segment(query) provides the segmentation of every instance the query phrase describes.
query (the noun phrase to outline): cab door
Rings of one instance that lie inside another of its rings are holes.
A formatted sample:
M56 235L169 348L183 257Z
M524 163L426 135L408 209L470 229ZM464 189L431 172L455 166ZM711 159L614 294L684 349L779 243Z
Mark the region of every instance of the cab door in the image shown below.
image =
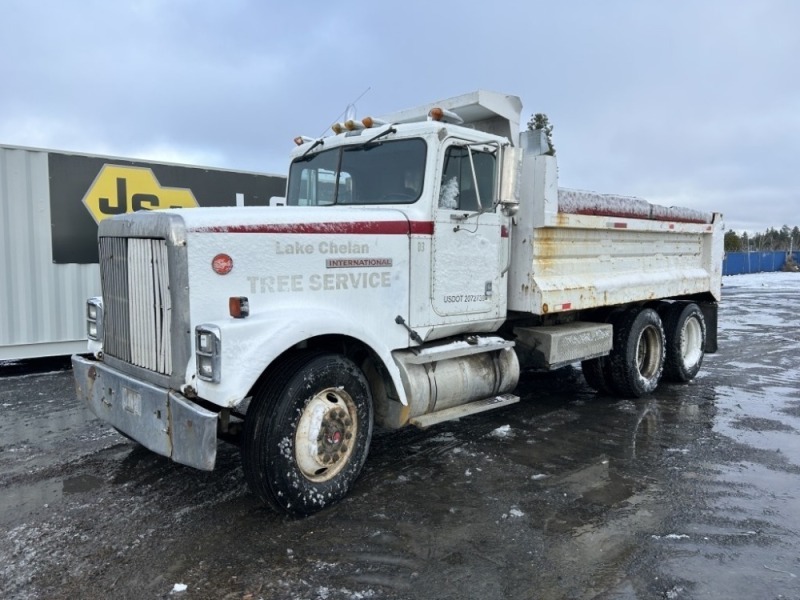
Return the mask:
M461 320L447 317L463 316L470 321L494 318L505 310L506 296L503 259L508 249L504 216L499 209L492 210L496 169L496 154L491 147L469 146L464 142L454 141L444 148L438 203L434 210L434 226L432 256L432 306L434 313L449 323Z

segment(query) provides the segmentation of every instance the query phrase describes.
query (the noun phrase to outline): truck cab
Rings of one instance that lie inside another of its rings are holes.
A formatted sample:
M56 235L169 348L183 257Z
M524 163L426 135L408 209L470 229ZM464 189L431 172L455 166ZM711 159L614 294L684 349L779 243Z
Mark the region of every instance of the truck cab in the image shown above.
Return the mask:
M313 142L303 144L293 153L288 182L287 205L327 207L332 211L368 207L374 212L392 213L409 224L408 305L402 316L422 340L439 339L465 331L476 332L495 331L505 319L507 292L504 279L509 256L508 217L497 209L496 187L503 148L510 146L508 139L440 121L424 121L353 130L315 147Z

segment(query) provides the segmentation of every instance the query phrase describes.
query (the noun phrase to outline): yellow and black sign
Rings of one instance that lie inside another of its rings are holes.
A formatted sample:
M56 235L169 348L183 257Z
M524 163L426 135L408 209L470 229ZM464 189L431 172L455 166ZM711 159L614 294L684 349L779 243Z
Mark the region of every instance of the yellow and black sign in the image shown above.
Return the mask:
M279 176L91 156L49 152L48 158L53 254L54 263L94 263L98 262L97 241L97 224L104 219L134 211L205 206L269 206L270 198L285 195L286 178Z
M153 210L167 208L193 208L199 206L191 189L162 187L150 168L132 167L105 164L83 199L83 203L97 223L108 217L140 210Z

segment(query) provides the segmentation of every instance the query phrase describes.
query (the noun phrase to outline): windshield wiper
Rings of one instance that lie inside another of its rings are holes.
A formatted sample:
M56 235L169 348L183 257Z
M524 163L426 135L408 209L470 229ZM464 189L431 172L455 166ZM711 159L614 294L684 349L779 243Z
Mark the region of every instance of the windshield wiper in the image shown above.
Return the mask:
M380 132L368 140L357 146L354 147L358 148L362 148L372 143L376 140L389 134L398 132L393 126L385 130Z
M304 158L316 147L324 144L324 140L323 138L319 138L308 148L300 158Z

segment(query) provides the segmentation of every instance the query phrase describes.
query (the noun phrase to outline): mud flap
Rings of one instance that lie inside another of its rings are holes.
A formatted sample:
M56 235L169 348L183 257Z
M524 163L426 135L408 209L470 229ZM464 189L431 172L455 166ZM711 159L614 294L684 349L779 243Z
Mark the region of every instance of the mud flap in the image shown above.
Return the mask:
M706 338L704 350L705 354L712 354L718 352L718 338L717 334L718 326L718 304L715 302L698 302L698 305L702 312L706 328Z

